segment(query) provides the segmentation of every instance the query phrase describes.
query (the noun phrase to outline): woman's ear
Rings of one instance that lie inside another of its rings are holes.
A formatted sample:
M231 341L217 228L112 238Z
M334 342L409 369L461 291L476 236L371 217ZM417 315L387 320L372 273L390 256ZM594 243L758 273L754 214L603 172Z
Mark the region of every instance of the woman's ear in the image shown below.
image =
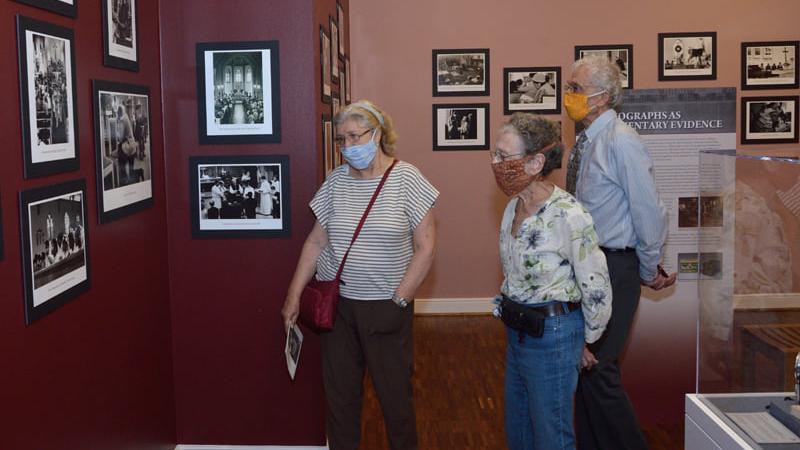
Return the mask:
M530 158L525 165L526 172L530 175L536 175L541 174L544 167L545 161L545 154L539 153Z

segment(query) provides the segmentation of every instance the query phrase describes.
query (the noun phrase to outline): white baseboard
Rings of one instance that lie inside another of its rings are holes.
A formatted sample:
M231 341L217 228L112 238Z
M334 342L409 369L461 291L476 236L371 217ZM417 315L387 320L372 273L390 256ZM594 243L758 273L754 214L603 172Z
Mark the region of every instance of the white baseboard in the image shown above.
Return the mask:
M212 445L196 445L180 444L175 447L175 450L328 450L328 446L284 446L262 445Z
M415 299L415 314L420 315L449 314L491 314L494 306L491 302L491 298L434 298L430 299Z

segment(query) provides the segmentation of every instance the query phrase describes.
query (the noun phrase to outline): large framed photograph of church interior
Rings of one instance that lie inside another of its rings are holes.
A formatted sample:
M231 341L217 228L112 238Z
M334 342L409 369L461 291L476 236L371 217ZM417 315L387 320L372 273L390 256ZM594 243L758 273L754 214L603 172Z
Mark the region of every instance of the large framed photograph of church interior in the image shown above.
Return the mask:
M800 104L800 96L771 96L767 97L741 97L741 144L763 144L798 143L798 108Z
M289 157L285 155L238 155L234 156L196 156L190 158L189 163L191 224L193 237L199 239L285 237L290 235Z
M103 40L104 51L103 56L103 64L110 67L133 71L139 71L138 48L137 8L138 0L102 0Z
M89 232L88 228L85 178L60 184L22 191L20 195L20 209L22 268L24 287L25 320L28 325L53 311L89 289L90 283Z
M78 0L15 0L19 3L28 5L51 11L61 15L73 18L77 18L77 6Z
M800 86L797 67L800 45L800 41L773 41L771 42L742 42L741 47L741 73L743 90L770 89L796 89Z
M575 46L575 52L574 56L576 61L587 56L594 55L599 55L604 56L619 66L622 76L622 85L623 89L633 89L634 72L633 71L633 44L619 44L617 45L581 45Z
M277 143L281 140L280 112L279 47L278 41L251 41L247 42L232 42L198 43L196 49L198 94L199 144L230 144Z
M149 207L153 204L151 119L150 112L149 87L138 86L98 80L92 80L96 159L98 218L100 223L106 223L129 215Z
M434 104L432 111L433 147L433 151L481 150L488 150L490 145L489 140L489 130L490 104L485 102L480 104Z
M22 16L17 16L17 29L22 139L25 178L39 177L79 169L79 158L76 81L73 30Z
M533 112L545 114L561 114L561 99L560 90L561 80L561 67L515 67L503 69L505 87L504 92L504 114L511 114L518 111L527 112Z
M433 96L489 96L489 49L433 49L432 54L432 72Z
M717 32L682 32L680 33L658 33L658 43L659 81L688 80L716 80Z

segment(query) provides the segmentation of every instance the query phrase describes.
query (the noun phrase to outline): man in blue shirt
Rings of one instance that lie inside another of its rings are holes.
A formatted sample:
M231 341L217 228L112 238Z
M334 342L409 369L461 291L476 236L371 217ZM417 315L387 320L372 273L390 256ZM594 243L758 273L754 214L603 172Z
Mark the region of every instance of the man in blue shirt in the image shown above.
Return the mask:
M595 343L584 349L583 366L576 394L576 416L578 449L646 449L647 445L632 406L621 383L619 357L625 346L639 301L642 283L656 291L674 284L676 274L667 275L659 265L667 232L667 216L656 189L651 158L638 134L618 117L614 109L620 106L622 97L621 78L618 66L602 56L591 56L575 62L566 87L564 104L571 119L584 125L570 156L567 171L567 187L588 210L594 219L601 248L606 255L613 289L612 315L604 336Z

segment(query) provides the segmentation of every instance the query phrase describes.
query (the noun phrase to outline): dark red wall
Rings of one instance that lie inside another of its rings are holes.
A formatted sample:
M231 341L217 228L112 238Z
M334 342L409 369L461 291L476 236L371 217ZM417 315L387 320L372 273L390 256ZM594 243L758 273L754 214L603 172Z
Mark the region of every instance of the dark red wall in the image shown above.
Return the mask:
M80 0L77 20L9 1L0 2L0 83L2 142L0 157L0 193L6 257L0 262L0 360L0 449L131 449L173 449L175 441L174 399L172 377L164 176L160 86L158 6L156 1L139 1L139 47L142 68L138 74L102 66L101 4L99 0ZM19 13L75 30L80 159L80 171L23 181L20 128L15 16ZM86 178L90 251L91 290L26 328L22 296L18 192L27 189L79 178ZM91 78L147 85L151 90L153 154L154 207L115 222L99 226L96 216L94 137L91 103Z

